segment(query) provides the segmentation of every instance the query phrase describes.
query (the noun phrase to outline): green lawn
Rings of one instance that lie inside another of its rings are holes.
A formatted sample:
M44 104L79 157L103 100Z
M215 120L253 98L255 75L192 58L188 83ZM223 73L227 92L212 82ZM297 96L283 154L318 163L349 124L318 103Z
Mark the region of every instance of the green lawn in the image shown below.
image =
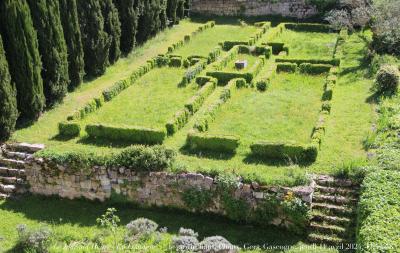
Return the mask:
M221 71L230 71L243 72L247 72L255 63L259 58L256 56L248 54L238 54L234 59L229 62L228 62L227 66ZM236 69L235 64L236 60L237 62L239 60L241 61L246 60L247 62L247 67L242 69Z
M244 146L239 150L239 155L245 155L247 152L251 143L258 140L274 141L281 142L293 142L305 144L309 142L312 130L316 123L321 105L321 100L325 76L313 76L297 74L275 74L271 80L271 85L266 92L259 92L254 89L239 89L226 104L224 104L217 115L216 120L211 124L209 132L212 134L220 133L238 135L241 139L241 146Z
M285 46L289 46L289 58L315 58L317 59L322 58L332 58L336 41L337 35L336 33L327 33L305 32L299 32L287 29L273 41L278 42L284 42Z
M88 244L95 241L96 237L102 231L96 225L96 218L103 214L107 208L114 207L118 210L117 215L122 219L118 230L118 243L123 245L125 225L132 220L143 217L153 220L158 223L160 227L168 227L168 233L163 235L161 242L157 244L154 240L138 242L138 250L132 252L167 252L172 236L177 234L180 227L191 228L199 233L199 239L209 236L220 235L225 237L232 243L239 246L250 245L294 245L302 239L295 235L272 226L265 227L237 224L215 216L201 216L193 215L180 211L172 211L152 209L139 209L132 206L83 201L60 200L55 198L44 198L32 196L28 196L16 201L0 201L0 246L0 252L5 252L15 245L17 237L16 226L23 223L31 227L47 227L52 230L55 238L51 252L99 252L94 250L88 251L77 251L62 250L63 245L77 243ZM104 244L110 246L113 239L109 236L101 240ZM153 247L145 251L141 251L139 247ZM269 250L264 252L282 252Z
M201 33L196 35L188 44L180 48L173 52L173 54L180 55L184 57L187 57L191 55L196 55L207 56L210 51L217 46L219 42L230 40L247 41L249 37L257 31L256 27L250 25L246 26L230 25L225 24L223 25L217 25L213 28L207 30Z
M186 101L195 93L198 88L197 84L193 83L185 87L178 87L185 71L183 68L173 68L166 67L162 68L156 68L146 74L131 86L116 97L110 102L105 104L101 109L91 114L82 121L82 125L93 123L99 123L119 125L138 126L153 128L163 128L168 120L179 110L183 108Z

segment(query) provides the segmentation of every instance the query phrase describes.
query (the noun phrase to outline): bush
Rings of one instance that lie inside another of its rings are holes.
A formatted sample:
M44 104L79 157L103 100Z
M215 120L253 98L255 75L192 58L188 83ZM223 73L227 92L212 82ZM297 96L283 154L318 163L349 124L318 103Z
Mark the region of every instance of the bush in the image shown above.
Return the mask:
M375 89L378 93L385 94L393 94L397 92L399 84L400 74L398 69L394 66L388 65L384 65L378 71L375 83Z
M398 186L400 182L400 173L396 171L376 171L367 175L362 185L361 193L358 212L358 219L357 244L362 246L363 250L362 252L371 253L395 252L400 246L400 241L393 238L398 238L398 231L400 231L400 212L398 208L400 205L400 189Z
M199 242L197 238L193 236L180 236L178 237L174 237L172 240L172 249L176 251L174 252L181 253L186 253L193 252L197 252L198 246L199 246Z
M321 108L322 111L326 111L326 112L330 113L331 109L331 102L329 101L324 101Z
M121 80L117 82L114 85L107 89L103 91L104 100L106 101L110 101L122 91L128 87L129 85L128 81L126 80Z
M158 224L151 220L144 218L139 218L133 221L132 221L126 225L127 232L127 236L129 237L138 238L144 238L148 237L156 231L158 227Z
M301 73L317 75L320 74L327 73L330 71L331 65L323 64L315 64L307 63L303 63L299 65L299 68Z
M306 145L308 146L294 144L284 143L280 143L268 142L260 141L253 144L250 147L253 155L259 156L263 158L282 159L291 159L300 162L313 162L316 160L318 153L318 148L313 145Z
M171 57L170 59L169 66L172 67L181 67L182 65L182 58L180 57Z
M140 146L133 146L125 149L120 153L112 157L107 163L108 165L118 167L123 167L131 169L138 171L164 171L172 165L175 160L176 154L174 151L167 149L163 146L158 146L150 147Z
M312 32L319 32L323 33L332 32L332 31L329 25L320 24L306 23L285 23L285 28L288 29L297 31Z
M122 126L115 126L99 124L94 125L87 125L85 129L89 136L89 137L97 139L102 139L121 142L125 142L143 144L159 144L163 142L166 136L166 131L164 130L153 129L140 127Z
M78 123L74 122L61 122L58 124L59 134L60 136L71 137L79 136L81 129L80 125Z
M261 91L263 91L261 92L266 91L269 86L270 82L269 78L264 78L260 80L259 79L256 83L256 86L257 90Z
M185 126L189 119L190 115L190 113L188 109L184 108L184 109L178 111L171 120L170 119L166 125L167 133L168 135L172 135L176 133L177 131Z
M189 148L195 150L206 150L213 151L230 153L234 153L238 146L239 146L239 142L240 138L236 136L220 135L214 135L202 134L194 132L188 134L186 142Z
M214 48L208 55L208 64L209 64L216 61L219 56L221 55L222 49L220 46L218 46Z
M197 233L193 230L192 229L188 229L181 227L179 230L178 234L180 235L178 236L187 236L196 237L196 238L198 237L198 233Z
M185 73L180 83L180 86L185 86L191 82L201 71L203 71L207 64L204 60L201 60L198 62L193 66L188 69Z
M293 63L278 63L277 66L277 71L278 73L283 72L287 72L292 73L296 72L297 66L297 64Z
M203 240L199 245L200 252L203 253L222 253L226 252L235 253L239 252L239 248L233 245L227 240L223 237L219 236L211 236L213 237L208 237Z
M279 63L280 62L295 63L299 65L303 63L318 64L327 64L335 66L339 66L340 64L340 59L305 59L287 58L276 58L275 61Z
M217 84L218 80L217 79L210 76L200 76L196 77L196 83L200 86L202 86L208 82L212 82L216 84Z
M269 42L265 44L271 47L272 47L272 53L275 54L279 54L282 50L283 52L283 50L285 43L281 42Z
M191 210L203 212L208 208L212 200L212 196L211 192L205 190L194 188L190 188L185 190L182 194L182 199L187 207Z
M185 108L191 113L193 114L199 110L205 100L214 90L216 86L217 85L213 82L208 82L185 104Z
M18 235L18 239L15 248L19 252L31 252L44 253L48 252L51 240L51 231L46 228L32 229L28 229L26 225L19 225L17 228Z

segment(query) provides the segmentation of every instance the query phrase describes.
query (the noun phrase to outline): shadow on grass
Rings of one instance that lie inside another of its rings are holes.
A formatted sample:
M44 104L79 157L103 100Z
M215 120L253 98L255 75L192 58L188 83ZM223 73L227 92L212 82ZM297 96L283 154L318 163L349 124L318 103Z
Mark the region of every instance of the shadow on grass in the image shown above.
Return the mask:
M75 138L77 138L77 136L72 137L70 136L66 136L59 134L58 134L54 136L49 139L49 140L54 141L60 141L62 142L71 140Z
M263 158L259 156L248 153L246 157L243 160L244 163L249 164L259 164L271 166L280 167L285 167L293 165L298 165L301 167L307 167L313 164L313 162L301 162L288 159L283 159L285 160L279 159L269 159Z
M92 138L88 136L84 136L86 137L83 137L77 141L78 144L87 145L92 145L100 147L120 148L125 148L134 145L140 145L137 143L128 142L118 141L113 141L102 139L98 139Z
M107 208L114 207L118 210L117 214L121 219L121 225L125 225L132 220L142 217L148 218L155 221L161 227L167 227L170 233L177 233L180 227L191 228L198 232L201 238L209 236L220 235L226 238L234 244L241 246L245 244L258 245L268 244L269 245L293 245L304 238L273 226L262 226L248 225L236 223L222 217L211 215L196 215L184 211L178 210L154 208L144 209L139 208L131 204L121 204L108 202L104 203L81 200L65 200L54 197L43 197L27 195L22 197L18 200L8 200L0 205L1 210L9 211L22 214L27 218L39 222L58 225L96 226L96 219L105 212Z
M197 150L191 149L186 145L182 147L179 150L181 154L189 156L194 156L198 158L206 158L216 160L228 160L232 159L235 155L235 153L226 153L214 151L201 150Z

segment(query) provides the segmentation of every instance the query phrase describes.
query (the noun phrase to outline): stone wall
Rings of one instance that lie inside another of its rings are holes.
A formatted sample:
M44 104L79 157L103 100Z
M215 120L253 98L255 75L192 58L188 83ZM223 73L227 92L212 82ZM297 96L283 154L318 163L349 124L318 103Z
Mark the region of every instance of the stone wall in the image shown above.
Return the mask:
M104 201L112 199L118 199L146 206L169 207L189 210L182 198L182 193L188 189L195 188L213 192L217 191L217 185L215 179L201 174L191 173L174 174L163 172L139 173L122 168L94 167L85 171L78 171L38 158L30 158L26 164L26 174L31 193L48 196L54 195L63 198L73 199L81 198ZM245 184L238 181L236 189L232 195L235 199L247 201L250 212L255 210L267 195L282 199L289 191L306 203L311 204L314 189L313 185L293 188L259 186L257 183ZM221 215L227 215L220 199L216 196L206 210L200 210ZM287 217L282 213L271 223L282 226L289 226Z
M255 16L276 15L286 17L290 17L302 19L313 16L318 14L318 9L314 6L306 4L306 0L192 0L192 5L191 9L192 13L196 13L209 15L232 16L240 15L249 16Z

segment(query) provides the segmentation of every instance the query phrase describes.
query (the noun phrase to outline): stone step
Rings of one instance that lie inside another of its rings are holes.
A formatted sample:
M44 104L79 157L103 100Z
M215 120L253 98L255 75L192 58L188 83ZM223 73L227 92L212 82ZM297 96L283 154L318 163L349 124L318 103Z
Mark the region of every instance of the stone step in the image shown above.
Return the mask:
M10 194L16 191L16 187L15 185L5 184L0 184L0 193L6 194Z
M25 162L20 160L11 159L7 158L1 158L0 156L0 165L1 165L17 169L24 169L25 167Z
M326 213L327 215L331 215L333 216L337 215L342 216L350 216L354 213L353 209L350 208L345 206L340 206L331 204L321 203L313 203L311 207L313 210L317 210Z
M318 185L332 187L332 186L341 187L346 187L357 186L351 180L347 179L343 179L331 177L331 176L322 175L316 177L315 181Z
M335 235L340 238L346 236L346 229L340 226L324 224L319 223L315 222L311 222L310 227L311 231L315 233L316 232L317 232L324 235Z
M6 149L7 149L11 151L22 152L24 152L32 154L41 150L45 148L45 145L43 144L38 144L20 143L10 143L6 144Z
M28 158L32 157L32 154L27 153L23 152L18 152L6 150L3 150L3 156L6 158L21 160L24 160Z
M21 169L8 168L4 167L0 167L0 176L5 177L24 177L25 175L25 170Z
M345 240L341 238L334 236L323 235L318 233L310 233L307 238L310 243L318 244L319 245L338 246L346 242L345 241Z
M323 203L342 204L355 204L357 203L357 199L353 197L337 195L331 195L319 194L315 194L313 197L313 202L318 203Z
M4 177L0 176L0 183L9 184L16 184L17 182L17 178L15 177Z
M329 187L317 185L315 188L315 191L324 194L328 195L332 195L351 196L359 196L358 189L343 188L333 187Z
M312 213L312 221L321 222L334 225L340 225L346 227L348 227L351 223L352 222L351 219L344 217L331 216L320 213Z

